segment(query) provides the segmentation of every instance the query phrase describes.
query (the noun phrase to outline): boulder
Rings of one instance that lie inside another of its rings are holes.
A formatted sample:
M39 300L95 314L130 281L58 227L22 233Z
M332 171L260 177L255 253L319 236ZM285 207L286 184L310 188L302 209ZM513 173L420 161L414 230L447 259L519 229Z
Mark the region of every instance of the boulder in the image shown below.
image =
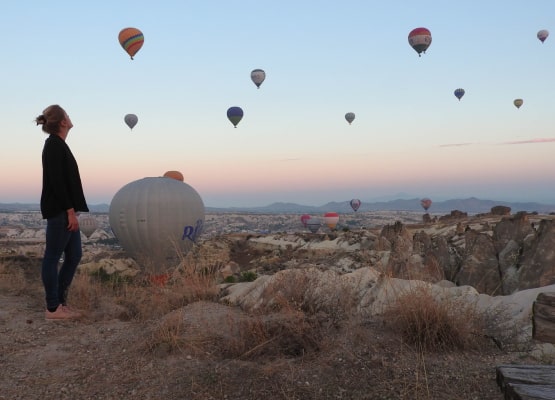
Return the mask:
M511 209L511 207L498 205L491 208L490 213L493 215L499 215L501 216L510 215Z

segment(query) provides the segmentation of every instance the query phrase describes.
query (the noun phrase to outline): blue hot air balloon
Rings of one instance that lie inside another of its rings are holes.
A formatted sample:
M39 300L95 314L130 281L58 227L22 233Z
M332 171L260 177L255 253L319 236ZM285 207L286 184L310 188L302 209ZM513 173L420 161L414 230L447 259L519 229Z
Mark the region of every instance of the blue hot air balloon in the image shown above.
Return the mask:
M460 99L464 96L465 92L465 90L461 88L457 88L454 92L454 94L458 99L460 102Z
M234 126L236 128L238 123L240 122L244 115L243 111L240 107L234 106L235 107L230 107L227 111L227 116L229 120Z

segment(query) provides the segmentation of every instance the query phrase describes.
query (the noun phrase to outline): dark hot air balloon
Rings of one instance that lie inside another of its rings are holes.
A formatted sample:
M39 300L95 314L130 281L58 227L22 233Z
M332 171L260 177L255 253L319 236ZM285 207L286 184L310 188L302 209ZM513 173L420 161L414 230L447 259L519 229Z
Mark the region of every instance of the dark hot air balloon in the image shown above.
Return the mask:
M243 110L239 107L233 106L235 107L230 107L227 111L227 116L229 120L234 126L236 128L238 123L240 122L244 115Z
M545 40L546 40L549 35L549 34L548 30L543 29L539 31L538 30L537 37L543 44Z
M353 122L355 118L355 114L353 112L349 112L345 114L345 118L349 124L349 125Z
M459 102L460 100L464 95L465 93L465 90L461 88L459 88L454 91L454 95L458 98Z
M359 208L361 204L361 201L358 199L352 199L350 202L350 204L353 210L356 212Z
M125 114L124 120L125 122L131 130L134 128L138 121L138 117L134 114L127 114L126 116Z

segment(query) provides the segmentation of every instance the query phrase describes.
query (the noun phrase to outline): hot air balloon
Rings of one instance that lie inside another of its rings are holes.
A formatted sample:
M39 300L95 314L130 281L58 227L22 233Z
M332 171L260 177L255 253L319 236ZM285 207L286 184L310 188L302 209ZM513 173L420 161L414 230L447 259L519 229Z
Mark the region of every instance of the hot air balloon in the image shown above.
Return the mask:
M98 227L98 223L97 219L90 215L86 214L81 214L78 218L80 231L88 238L95 232Z
M126 116L125 114L124 120L125 122L131 130L132 130L137 123L138 121L138 117L134 114L127 114Z
M169 170L171 171L166 171L163 176L164 177L170 178L183 182L184 180L183 174L181 172L173 170Z
M334 230L339 220L339 214L335 212L328 212L324 214L324 222L327 227L331 230Z
M125 251L134 258L151 272L164 273L170 267L174 267L179 260L179 256L187 253L199 237L202 232L205 216L204 204L199 194L189 185L175 179L169 179L165 177L147 177L129 183L117 191L111 202L109 210L109 223L114 234Z
M349 124L349 125L353 122L355 118L355 114L351 112L349 112L345 114L345 118Z
M239 107L233 106L235 107L230 107L227 111L227 116L229 120L234 126L236 128L238 123L240 122L244 114L242 109Z
M521 99L515 99L513 103L517 108L518 109L522 106L523 102L523 100Z
M538 30L537 37L543 44L545 40L546 40L549 35L549 34L548 30L543 29L539 31Z
M424 209L426 212L431 205L432 203L432 200L428 198L425 198L421 200L421 205Z
M350 204L353 210L356 212L359 208L361 204L361 201L358 199L352 199L350 202Z
M123 48L130 56L132 60L134 56L141 48L144 42L144 35L140 30L135 28L130 27L121 30L118 37L120 44Z
M310 221L311 216L307 214L303 214L305 215L302 215L300 219L302 224L303 224L304 227L307 227L307 223L309 219Z
M317 233L320 228L322 223L321 222L320 218L314 217L310 217L307 222L306 228L307 227L311 233Z
M419 57L421 56L421 53L425 53L432 41L431 33L428 29L423 27L413 29L408 36L408 41L411 47L418 53Z
M261 85L264 81L266 76L265 71L261 69L255 69L251 71L251 79L253 82L257 87L259 89Z
M464 95L465 93L465 90L461 88L459 88L454 91L454 95L458 98L459 102L460 100Z

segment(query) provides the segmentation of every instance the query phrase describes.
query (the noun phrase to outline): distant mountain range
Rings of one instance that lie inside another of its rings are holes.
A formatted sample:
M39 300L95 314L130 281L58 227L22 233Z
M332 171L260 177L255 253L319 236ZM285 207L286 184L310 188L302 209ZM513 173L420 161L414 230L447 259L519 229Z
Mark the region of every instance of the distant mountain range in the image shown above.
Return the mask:
M555 213L555 205L551 205L534 202L511 202L479 199L472 197L465 199L456 199L433 202L428 212L432 214L437 213L449 213L453 210L457 210L471 214L487 213L495 206L506 206L511 208L511 212L515 213L519 211L536 212L543 214ZM279 214L323 213L328 212L349 213L353 212L349 201L340 202L332 202L319 206L310 206L293 203L276 202L266 206L254 207L232 207L226 208L206 207L206 213L246 213ZM397 200L362 203L357 212L374 211L424 211L418 198L411 199L397 199ZM38 204L10 203L0 203L0 212L36 211L40 209ZM109 213L109 204L88 205L91 212L102 213Z

